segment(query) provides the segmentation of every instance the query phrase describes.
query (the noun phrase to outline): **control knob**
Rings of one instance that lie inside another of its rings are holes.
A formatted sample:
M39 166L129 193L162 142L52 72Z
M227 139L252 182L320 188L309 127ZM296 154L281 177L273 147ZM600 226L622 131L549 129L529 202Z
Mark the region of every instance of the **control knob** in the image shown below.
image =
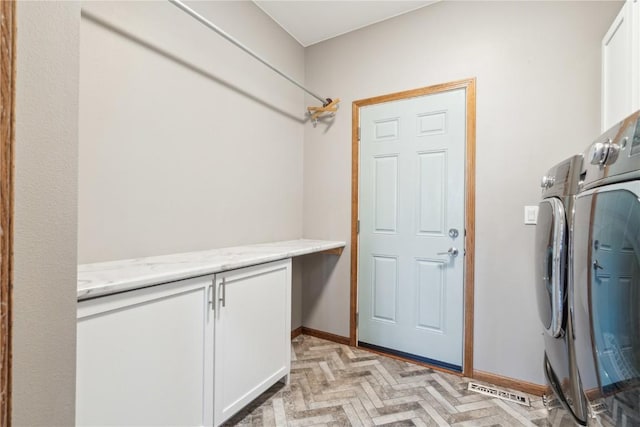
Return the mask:
M600 142L594 143L591 148L590 157L590 163L594 165L606 166L614 163L617 159L620 148L619 144L613 143L611 139L609 139L604 142Z
M594 165L604 165L606 160L609 148L611 141L609 138L606 142L595 142L591 148L590 157L590 163Z
M543 176L541 180L541 184L540 184L543 189L545 189L549 188L553 186L555 182L555 177L553 176Z

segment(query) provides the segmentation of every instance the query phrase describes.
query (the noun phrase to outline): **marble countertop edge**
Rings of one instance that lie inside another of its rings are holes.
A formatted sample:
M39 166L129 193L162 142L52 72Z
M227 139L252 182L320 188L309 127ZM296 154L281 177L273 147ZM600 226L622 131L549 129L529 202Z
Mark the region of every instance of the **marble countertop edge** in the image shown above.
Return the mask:
M303 239L223 248L201 251L87 264L78 265L78 281L77 300L83 300L181 280L250 266L345 247L346 242Z

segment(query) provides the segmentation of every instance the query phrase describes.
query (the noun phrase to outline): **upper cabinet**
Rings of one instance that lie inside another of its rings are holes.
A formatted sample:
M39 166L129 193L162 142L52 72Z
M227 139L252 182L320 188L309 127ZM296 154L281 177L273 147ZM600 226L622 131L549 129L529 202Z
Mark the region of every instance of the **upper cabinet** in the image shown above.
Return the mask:
M640 5L637 0L630 0L625 3L604 37L602 43L602 91L601 130L605 131L616 123L640 108Z

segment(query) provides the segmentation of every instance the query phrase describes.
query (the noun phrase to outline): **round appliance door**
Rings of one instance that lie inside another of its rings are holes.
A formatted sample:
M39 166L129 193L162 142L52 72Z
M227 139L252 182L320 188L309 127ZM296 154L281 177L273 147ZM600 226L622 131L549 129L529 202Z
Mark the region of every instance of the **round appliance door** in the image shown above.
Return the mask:
M539 205L539 210L536 228L535 264L536 280L535 285L540 319L547 333L553 337L559 337L563 334L564 322L564 312L566 292L567 228L565 211L564 206L560 200L555 198L549 198L543 200Z
M576 331L586 329L591 333L585 334L584 343L591 341L590 355L595 363L595 377L603 395L609 397L613 413L625 418L626 425L640 425L640 181L634 181L600 187L578 196L576 203L576 236L573 261L576 280L576 307L586 313L586 318L576 322ZM580 366L582 377L589 377L588 365ZM586 346L576 347L586 352ZM579 359L585 359L584 355L578 354Z

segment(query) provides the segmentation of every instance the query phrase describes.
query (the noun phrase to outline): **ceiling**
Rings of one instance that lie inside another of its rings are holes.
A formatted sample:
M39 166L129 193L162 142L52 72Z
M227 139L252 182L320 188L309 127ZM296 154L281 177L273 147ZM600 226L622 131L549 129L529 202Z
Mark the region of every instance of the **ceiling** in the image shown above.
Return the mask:
M362 0L308 0L304 1L268 0L253 0L257 5L301 44L305 47L393 17L418 9L433 3L438 0L413 0L409 1L399 0L374 1Z

